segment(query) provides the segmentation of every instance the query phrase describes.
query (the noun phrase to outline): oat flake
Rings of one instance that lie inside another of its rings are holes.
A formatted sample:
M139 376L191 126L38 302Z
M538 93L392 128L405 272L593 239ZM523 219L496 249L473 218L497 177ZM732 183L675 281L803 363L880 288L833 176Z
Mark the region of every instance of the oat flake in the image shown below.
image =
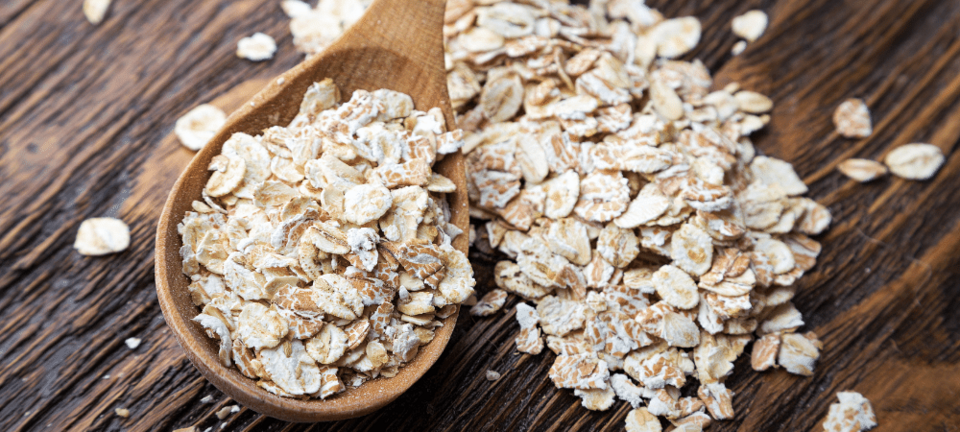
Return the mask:
M872 132L872 126L870 117L870 113L865 103L860 99L848 99L839 105L836 109L833 116L833 121L838 133L843 136L849 138L864 138L869 136Z
M884 161L894 175L903 178L911 180L927 180L934 176L946 159L939 147L929 144L915 143L901 146L894 149L885 157Z
M883 164L871 160L863 159L848 159L838 164L837 168L841 173L854 180L863 183L871 181L887 174L888 170Z
M94 25L98 25L103 21L111 3L111 0L84 0L82 9L87 20Z
M768 22L768 17L763 11L757 10L752 10L736 17L732 21L732 25L733 33L749 42L753 42L761 36L767 28Z
M226 121L226 114L220 109L212 105L207 104L203 104L194 108L183 116L178 119L174 128L174 132L181 143L190 150L198 151L204 147Z
M130 245L130 236L129 227L121 220L107 217L84 220L81 224L73 247L82 255L104 255L123 251Z
M277 49L276 43L272 37L263 33L258 32L250 36L242 38L238 41L236 53L238 57L257 62L267 60L272 58Z

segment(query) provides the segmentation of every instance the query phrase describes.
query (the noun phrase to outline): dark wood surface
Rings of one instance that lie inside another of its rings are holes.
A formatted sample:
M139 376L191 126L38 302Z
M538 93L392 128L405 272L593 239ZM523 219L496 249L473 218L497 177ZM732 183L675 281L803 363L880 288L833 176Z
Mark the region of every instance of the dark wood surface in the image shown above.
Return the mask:
M518 329L511 312L482 320L463 314L445 354L417 385L382 411L353 421L312 425L283 423L244 409L221 422L213 413L232 403L200 376L183 354L161 318L153 281L154 236L162 202L192 154L168 138L177 117L197 104L212 100L248 79L269 79L298 63L285 18L276 3L251 0L116 0L105 22L96 28L83 19L79 1L7 0L0 2L0 281L0 430L114 430L165 431L193 425L218 431L327 431L622 430L627 407L623 402L600 414L584 410L569 390L556 390L545 376L554 355L517 355L511 342ZM695 15L704 22L704 39L693 54L717 72L718 86L733 80L771 95L777 104L769 130L755 140L760 151L792 162L810 187L812 197L829 206L836 222L819 240L825 245L817 267L801 280L796 305L826 345L814 377L796 377L781 371L754 373L742 358L728 384L735 392L736 419L714 425L713 431L818 430L837 391L855 389L872 401L883 431L958 431L960 420L960 154L953 151L960 137L960 3L944 0L681 1L649 0L667 16ZM920 183L888 178L864 186L848 181L834 170L847 157L879 158L894 146L916 141L930 142L943 148L948 160L934 179ZM102 258L82 257L71 248L80 221L95 216L117 216L130 224L134 241L126 252ZM866 140L839 138L829 121L834 107L847 97L864 97L873 112L875 134ZM728 28L731 17L757 6L771 14L770 30L738 58L727 54L736 40ZM277 38L280 48L274 60L256 64L234 57L237 39L260 30ZM492 258L473 255L481 292L491 289ZM141 347L131 351L122 342L128 337L142 337ZM482 378L488 368L504 374L498 383ZM130 418L115 417L114 408L129 408ZM210 394L213 404L199 402Z

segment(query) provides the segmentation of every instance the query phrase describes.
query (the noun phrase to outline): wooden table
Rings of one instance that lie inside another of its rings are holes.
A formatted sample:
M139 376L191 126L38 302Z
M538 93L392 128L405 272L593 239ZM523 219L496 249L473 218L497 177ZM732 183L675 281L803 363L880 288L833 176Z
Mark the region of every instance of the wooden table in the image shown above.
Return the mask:
M293 49L285 17L273 0L116 0L104 24L92 26L83 19L79 1L3 0L0 9L0 283L0 430L125 430L166 431L192 425L217 431L328 431L621 430L628 406L620 402L604 414L584 410L569 390L556 390L545 377L554 355L518 355L511 341L518 330L512 311L485 320L463 315L446 353L422 381L388 408L362 419L319 425L287 424L244 409L221 422L213 413L233 403L196 373L165 326L153 287L153 252L156 221L168 190L193 154L168 137L177 117L197 104L217 98L244 81L274 77L302 59ZM880 421L879 431L960 431L960 173L960 153L952 152L960 136L960 2L929 0L732 0L676 1L648 1L668 16L696 15L706 29L695 55L717 73L717 86L733 81L770 95L776 103L769 130L756 139L758 150L792 162L810 187L812 197L829 206L836 222L820 239L825 247L816 268L801 280L796 305L826 345L814 376L806 379L779 371L755 374L743 358L729 384L735 392L736 419L715 425L712 431L818 430L837 391L853 389L870 398ZM879 158L895 146L915 141L936 143L948 156L936 178L918 183L889 177L864 186L837 174L835 164L849 157ZM96 216L116 216L131 224L133 241L128 251L104 258L82 257L71 248L80 221ZM829 122L833 109L846 97L863 97L873 112L875 134L864 140L842 139ZM729 30L730 18L758 6L772 16L769 31L737 58L728 54L736 39ZM259 30L276 37L281 50L271 62L253 63L235 57L236 40ZM492 288L491 259L473 255L481 293ZM217 102L232 108L251 86ZM504 374L497 383L483 379L487 368ZM123 343L130 336L144 341L133 351ZM116 417L114 408L129 408L130 418Z

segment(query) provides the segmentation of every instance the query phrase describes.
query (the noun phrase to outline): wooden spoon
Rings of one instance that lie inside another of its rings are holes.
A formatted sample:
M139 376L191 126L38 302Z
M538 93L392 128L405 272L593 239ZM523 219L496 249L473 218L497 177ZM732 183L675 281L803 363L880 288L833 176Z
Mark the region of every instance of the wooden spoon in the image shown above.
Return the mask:
M439 357L449 340L458 315L449 316L436 332L434 340L421 348L417 357L402 368L395 377L375 379L326 399L302 400L277 396L258 387L254 380L244 377L237 369L224 367L218 360L217 343L206 335L200 326L191 321L199 312L188 291L189 280L181 271L181 238L176 229L194 200L199 200L210 173L207 168L212 158L219 153L224 142L234 133L260 134L266 128L277 125L286 126L297 114L303 95L311 84L329 77L335 81L346 99L357 89L373 90L385 88L410 94L417 109L442 108L449 129L455 126L446 85L442 38L445 0L376 0L363 17L325 51L281 75L230 116L222 129L193 160L177 181L164 207L158 227L156 253L156 281L158 297L165 319L188 357L202 374L219 389L243 405L263 414L289 421L308 422L340 420L368 414L388 404L413 385ZM433 168L454 181L459 189L449 196L453 223L466 231L469 220L463 158L459 152L447 156ZM457 249L467 253L467 235L462 235L453 243Z

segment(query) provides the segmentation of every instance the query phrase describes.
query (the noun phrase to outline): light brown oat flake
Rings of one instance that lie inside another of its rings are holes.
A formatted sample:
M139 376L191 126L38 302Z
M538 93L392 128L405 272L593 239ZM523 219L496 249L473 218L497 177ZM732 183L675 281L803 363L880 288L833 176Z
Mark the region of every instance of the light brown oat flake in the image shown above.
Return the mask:
M574 395L580 397L582 406L587 409L595 411L604 411L610 408L615 403L615 392L609 388L604 389L574 389Z
M869 401L859 393L851 391L837 392L838 403L830 404L828 417L824 423L824 430L828 432L857 432L869 430L877 426L877 421L872 407Z
M781 345L778 358L779 365L783 367L789 372L796 374L809 376L813 374L814 366L816 361L819 357L823 345L817 338L813 332L802 335L794 333L788 333L781 336Z
M698 276L704 274L710 269L713 258L713 248L712 239L702 230L692 224L688 223L683 225L680 229L671 236L671 242L672 248L670 253L676 266L693 275Z
M866 138L872 134L872 125L869 111L862 99L848 99L839 105L836 109L833 116L833 121L837 131L841 135L848 138Z
M653 274L652 281L656 289L659 296L668 304L675 307L683 309L689 309L695 307L699 301L696 284L692 278L687 273L680 269L671 265L665 265Z
M887 174L888 168L882 164L871 160L863 159L847 159L836 166L840 172L853 180L863 183L871 181Z
M518 351L535 355L540 353L543 348L543 341L540 336L540 332L537 324L539 319L536 309L524 303L518 303L516 307L516 318L521 328L519 335L515 339Z
M780 346L780 334L776 333L771 333L760 338L755 341L751 357L751 365L754 370L763 371L773 367L777 367L776 361Z
M574 207L574 212L580 217L592 222L607 222L619 216L626 210L629 203L629 189L626 180L618 170L613 173L601 171L597 171L581 179L579 200Z
M493 314L500 310L504 304L507 298L507 292L499 289L494 289L489 292L475 305L471 309L470 314L476 316L488 316Z
M645 406L631 410L627 415L625 428L627 432L662 432L662 427L658 418L650 413Z

